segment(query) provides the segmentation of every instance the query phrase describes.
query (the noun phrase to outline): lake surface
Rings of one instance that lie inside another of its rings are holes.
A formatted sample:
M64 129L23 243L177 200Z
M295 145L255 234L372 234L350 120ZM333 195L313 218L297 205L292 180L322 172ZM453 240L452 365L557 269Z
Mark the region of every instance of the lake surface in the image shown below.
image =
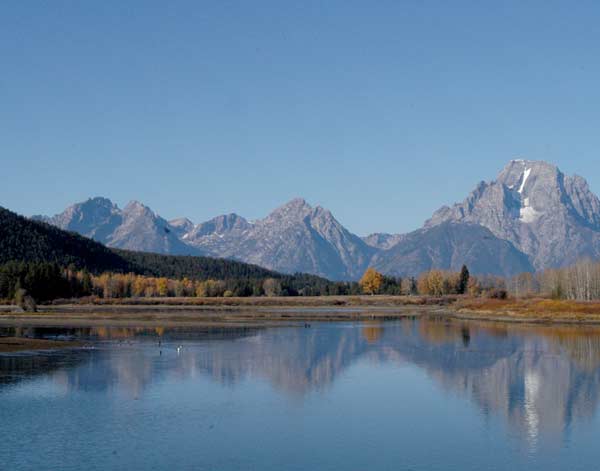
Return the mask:
M0 355L0 470L75 469L282 470L586 470L600 467L600 413L600 330L588 327L541 327L420 319L380 323L330 323L258 329L144 328L0 328L0 335L19 335L46 338L77 338L92 342L93 348L51 352Z

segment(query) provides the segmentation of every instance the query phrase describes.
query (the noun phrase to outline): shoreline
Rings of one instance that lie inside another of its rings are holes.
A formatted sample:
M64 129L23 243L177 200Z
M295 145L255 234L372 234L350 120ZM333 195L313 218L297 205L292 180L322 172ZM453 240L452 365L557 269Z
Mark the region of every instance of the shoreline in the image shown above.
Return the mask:
M7 353L30 352L45 351L60 350L83 347L84 343L77 341L64 341L41 339L35 339L23 337L0 337L0 354Z
M575 314L557 315L552 315L541 313L523 316L506 311L507 312L489 313L491 312L463 309L453 311L450 315L451 318L456 320L475 321L485 321L501 323L529 324L546 325L600 326L600 317L592 316L582 317Z
M118 300L110 300L91 303L76 303L41 305L37 313L0 310L0 327L23 325L52 326L168 326L207 327L274 326L304 322L375 321L397 320L412 317L429 316L460 320L547 324L600 325L600 302L581 302L555 301L546 299L508 300L494 300L478 298L461 298L453 297L439 298L412 296L330 296L332 297L256 298L149 298Z
M404 306L392 307L376 306L336 307L326 306L320 307L312 306L268 307L215 309L168 306L153 306L153 310L146 307L112 306L108 309L102 309L95 305L83 310L80 306L69 305L35 313L30 312L20 313L0 313L0 326L13 326L22 324L43 326L74 325L165 326L213 326L217 327L236 326L264 326L290 324L301 322L319 322L389 320L395 320L432 314L440 315L447 312L444 308L431 306Z

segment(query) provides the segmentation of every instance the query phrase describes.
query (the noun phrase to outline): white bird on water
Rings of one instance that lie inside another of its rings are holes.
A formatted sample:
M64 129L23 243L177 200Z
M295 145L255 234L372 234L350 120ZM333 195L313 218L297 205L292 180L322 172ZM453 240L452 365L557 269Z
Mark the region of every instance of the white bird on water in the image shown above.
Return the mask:
M177 354L179 355L181 351L182 347L182 345L179 345L177 348Z

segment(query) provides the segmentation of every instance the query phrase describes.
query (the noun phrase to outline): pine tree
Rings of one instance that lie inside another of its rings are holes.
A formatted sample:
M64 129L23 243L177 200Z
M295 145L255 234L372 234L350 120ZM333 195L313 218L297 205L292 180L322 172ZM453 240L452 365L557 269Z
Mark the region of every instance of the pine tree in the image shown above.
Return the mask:
M467 288L469 284L470 273L466 265L463 265L461 269L457 290L458 294L464 294L467 292Z

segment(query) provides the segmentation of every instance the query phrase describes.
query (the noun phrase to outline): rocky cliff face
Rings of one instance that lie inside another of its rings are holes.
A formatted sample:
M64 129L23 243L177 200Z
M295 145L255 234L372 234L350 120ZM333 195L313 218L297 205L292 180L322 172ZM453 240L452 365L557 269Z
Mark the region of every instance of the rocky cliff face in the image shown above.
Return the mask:
M193 222L187 218L178 218L169 221L168 223L178 237L182 237L194 228Z
M201 251L182 242L177 235L177 230L166 221L155 214L147 207L136 201L132 201L122 210L106 198L95 197L81 203L74 204L61 213L50 218L44 217L36 217L36 219L44 221L63 229L76 232L102 243L110 247L167 254L188 255L202 255Z
M365 243L370 246L379 249L388 249L392 247L400 241L406 235L400 234L378 233L374 233L369 235L361 238Z
M62 229L78 233L102 243L106 245L112 232L122 223L122 214L118 207L108 199L100 197L95 197L81 203L74 204L61 213L50 218L42 216L33 218L49 223Z
M489 229L496 237L512 242L517 248L529 256L536 270L571 264L584 257L598 258L600 254L600 200L590 191L587 183L583 178L566 176L555 166L544 162L521 160L513 160L501 171L496 180L488 183L481 182L463 202L450 207L444 207L437 211L424 227L430 228L445 222L478 224Z
M346 230L333 216L329 211L319 206L313 208L305 200L297 198L275 210L265 218L251 223L236 215L222 216L197 226L183 237L186 242L213 255L238 259L283 272L304 272L316 274L334 279L352 279L358 277L366 267L374 251L358 237Z
M121 211L122 219L121 224L110 234L107 245L125 249L179 255L198 255L202 252L182 242L178 237L175 230L162 218L156 215L151 209L136 201L132 201Z

